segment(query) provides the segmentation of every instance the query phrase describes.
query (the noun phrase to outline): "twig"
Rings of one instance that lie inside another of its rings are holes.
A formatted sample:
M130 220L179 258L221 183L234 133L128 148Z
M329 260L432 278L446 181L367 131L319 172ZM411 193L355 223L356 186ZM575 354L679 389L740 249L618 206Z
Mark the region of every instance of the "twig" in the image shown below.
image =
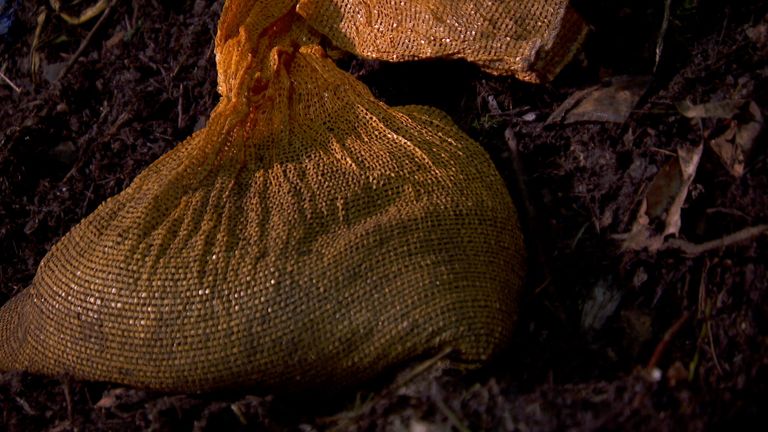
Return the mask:
M399 388L404 386L416 377L424 372L444 358L453 351L453 348L448 347L445 348L435 356L422 362L399 378L395 384L395 386Z
M708 302L706 298L706 287L708 271L710 264L709 259L705 258L703 263L698 291L697 310L698 308L697 318L707 317L706 316L708 306Z
M706 327L702 326L699 336L697 340L697 348L691 361L688 367L688 376L687 381L692 382L694 378L699 365L700 358L701 354L701 341L702 341L706 331Z
M713 362L718 372L722 377L723 371L719 363L714 343L714 336L712 332L711 322L711 318L707 318L706 326Z
M57 81L61 80L66 74L74 63L81 55L91 40L96 31L98 30L109 15L109 14L114 3L110 2L108 6L104 10L102 15L88 34L81 44L78 49L70 58L65 66L60 73L56 80Z
M671 0L665 0L664 14L661 26L659 32L659 36L657 41L655 62L653 70L655 72L657 69L660 62L662 50L663 50L664 39L668 25L670 13Z
M17 86L4 74L2 70L0 70L0 78L1 78L11 87L18 93L20 93L21 89Z
M470 432L470 429L461 422L458 417L444 402L439 396L434 399L435 404L440 411L445 415L448 420L458 431L463 432Z
M713 207L715 208L710 208L706 210L706 214L722 213L739 217L748 221L752 220L748 215L738 210L729 208L717 207Z
M585 222L582 226L577 233L570 246L571 251L575 250L577 244L583 234L588 227L589 226L589 222Z
M181 129L183 122L183 83L182 83L180 84L179 85L179 89L178 110L178 114L177 129Z
M31 74L33 83L37 83L38 79L38 72L40 64L40 56L37 50L40 43L40 38L47 15L46 10L42 9L37 18L37 22L31 47L29 61Z
M504 131L504 138L510 153L515 183L515 190L519 195L522 205L518 209L519 213L518 216L524 230L529 233L533 240L525 242L529 245L529 257L534 257L538 264L542 274L551 276L550 265L540 245L547 242L540 241L547 231L547 228L543 227L532 203L525 180L525 172L517 140L512 125ZM578 239L574 239L574 245ZM534 258L529 258L532 262Z
M519 147L513 128L510 126L505 130L504 135L505 141L510 152L516 182L517 190L520 194L528 217L532 218L535 217L535 210L529 199L524 179L524 173L523 166L519 152Z
M66 377L62 379L62 385L64 393L66 403L67 407L67 412L69 424L71 425L73 420L72 401L70 390L70 378Z
M712 250L721 249L727 246L745 241L757 236L768 231L768 224L746 228L718 239L699 244L691 243L687 241L679 239L669 239L661 249L677 249L681 251L686 255L690 257L697 256Z
M709 266L709 261L705 258L700 280L698 298L698 318L704 317L705 323L700 339L703 338L705 333L709 340L709 343L714 364L714 365L722 377L723 372L720 366L715 349L714 340L714 336L712 332L712 305L706 298L706 285ZM697 355L700 348L700 343L697 343Z
M27 414L31 416L35 416L39 414L38 413L32 409L28 403L24 400L17 396L15 396L15 398L17 402Z
M535 296L541 293L541 291L545 289L551 282L552 281L552 277L551 276L547 276L545 280L533 291L533 295Z
M689 318L689 314L686 310L681 317L668 329L654 351L654 352L646 367L649 370L653 369L658 363L666 348L669 344L671 340Z

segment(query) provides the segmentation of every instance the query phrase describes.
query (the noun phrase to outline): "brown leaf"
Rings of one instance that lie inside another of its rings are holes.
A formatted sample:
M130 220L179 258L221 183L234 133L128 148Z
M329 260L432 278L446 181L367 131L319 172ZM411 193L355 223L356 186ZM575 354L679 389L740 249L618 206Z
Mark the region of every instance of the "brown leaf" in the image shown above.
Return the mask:
M735 136L736 130L733 126L724 133L710 142L710 146L719 157L723 164L733 176L738 177L743 176L745 159L743 152L735 142Z
M686 117L691 118L731 118L738 113L740 107L744 104L744 100L725 100L698 104L692 104L687 101L681 101L676 105L679 112Z
M764 122L760 109L755 102L749 102L746 120L736 120L731 123L729 129L721 135L710 141L710 146L719 157L723 164L733 176L738 177L742 176L744 172L745 161L752 149L754 142L762 130Z
M701 157L703 146L678 148L678 157L665 164L659 171L651 182L641 204L641 208L630 232L616 237L623 240L622 249L627 250L634 250L647 249L653 252L659 249L663 245L665 237L678 234L681 224L681 211L691 183L695 175ZM658 228L663 224L663 228L660 234Z
M666 374L669 385L673 387L679 384L687 381L689 373L685 367L680 361L676 361L671 365Z
M108 409L112 409L120 405L131 404L135 403L146 398L146 394L144 391L122 387L118 387L109 390L104 393L102 397L95 405L96 408Z
M682 184L683 178L678 159L672 159L665 163L651 181L645 197L647 201L647 209L646 213L649 218L656 219L662 218L665 213L672 203L677 192L680 188Z
M681 210L689 189L698 167L702 153L703 146L699 145L694 147L686 146L678 148L678 158L682 177L680 186L674 198L667 214L664 232L661 236L673 235L677 235L681 225Z
M95 405L96 408L100 408L105 409L115 407L118 403L118 396L116 393L120 391L124 391L126 389L119 388L110 391L105 394Z
M746 32L747 36L760 48L765 49L768 45L768 22L765 21L768 20L768 16L766 16L762 22L754 26L747 29Z
M597 331L601 329L605 323L614 313L622 297L622 291L615 288L610 279L600 279L593 287L589 297L586 301L582 309L581 324L583 330L590 331Z
M638 100L645 92L650 82L650 76L619 76L610 79L606 85L597 85L584 90L578 91L572 95L555 110L545 123L570 123L588 121L623 123L628 117Z

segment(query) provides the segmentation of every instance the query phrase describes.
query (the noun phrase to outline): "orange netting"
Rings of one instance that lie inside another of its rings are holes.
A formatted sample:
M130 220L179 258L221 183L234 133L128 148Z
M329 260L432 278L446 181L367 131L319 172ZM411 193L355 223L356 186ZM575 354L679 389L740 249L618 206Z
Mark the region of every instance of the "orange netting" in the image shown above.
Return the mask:
M393 61L414 60L429 58L462 58L473 62L492 74L514 75L521 79L534 82L551 79L570 60L586 33L586 25L570 6L567 0L310 0L299 0L297 10L311 25L329 37L336 46L364 57Z
M83 379L106 380L161 389L196 390L251 384L282 390L357 383L399 363L425 353L454 348L465 362L483 361L507 342L516 316L516 302L524 272L524 250L512 203L488 156L439 110L418 106L391 108L376 100L365 86L335 66L317 44L321 37L295 12L293 0L230 1L225 5L216 42L221 100L205 127L143 171L125 191L105 202L56 244L42 262L31 286L0 309L0 368L56 374L66 372Z

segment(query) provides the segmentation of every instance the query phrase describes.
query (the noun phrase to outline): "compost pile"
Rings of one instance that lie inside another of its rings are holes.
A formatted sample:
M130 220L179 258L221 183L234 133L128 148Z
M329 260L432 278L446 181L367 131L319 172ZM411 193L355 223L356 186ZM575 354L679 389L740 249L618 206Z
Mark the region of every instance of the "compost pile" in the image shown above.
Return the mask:
M364 82L387 105L421 104L440 108L487 150L517 203L528 242L531 271L515 335L506 352L485 369L469 374L433 368L407 381L390 376L352 393L324 399L275 397L253 390L211 394L167 394L61 377L48 378L22 373L4 373L0 382L0 402L5 430L53 429L63 430L175 428L322 429L462 428L507 430L704 429L765 417L758 402L768 396L768 327L767 271L768 178L764 127L768 42L767 4L672 3L671 8L629 1L573 2L593 29L582 52L551 85L534 85L492 76L460 60L397 64L363 60L335 52L336 63ZM141 170L206 123L217 100L213 42L222 2L119 1L80 24L62 18L86 16L88 4L61 2L59 13L47 2L2 2L0 42L0 190L0 300L4 302L30 284L42 256L67 231L108 197L124 190Z

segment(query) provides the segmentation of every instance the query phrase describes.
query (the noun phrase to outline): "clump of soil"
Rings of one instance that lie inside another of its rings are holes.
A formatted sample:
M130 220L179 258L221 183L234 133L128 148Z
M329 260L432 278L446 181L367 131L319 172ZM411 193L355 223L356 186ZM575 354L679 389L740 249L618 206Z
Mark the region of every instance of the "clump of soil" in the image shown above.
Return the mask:
M653 181L683 148L705 147L680 213L679 239L698 246L768 222L768 165L765 130L752 137L741 177L734 176L709 143L764 118L768 104L768 4L732 5L719 2L673 2L670 10L641 1L617 1L575 2L594 29L581 54L553 83L535 86L488 75L460 61L392 64L348 58L339 61L390 105L424 103L442 108L490 153L520 208L531 258L529 285L515 339L506 353L486 368L468 374L436 367L406 382L388 376L360 392L323 400L264 395L253 389L214 394L162 394L108 384L12 372L0 374L0 402L4 430L261 429L470 429L475 430L716 429L766 418L760 402L768 396L768 235L758 232L733 242L688 253L678 248L621 248L623 235L632 230ZM213 40L222 1L118 1L101 15L81 25L68 24L53 12L47 1L13 2L13 25L0 40L0 102L0 303L28 285L42 256L66 232L105 199L124 189L141 169L203 125L217 100ZM615 76L649 77L648 84L625 122L546 123L546 119L570 96L595 84L609 89ZM685 117L680 103L725 102L738 107L727 115ZM80 13L82 4L67 5L69 14Z

